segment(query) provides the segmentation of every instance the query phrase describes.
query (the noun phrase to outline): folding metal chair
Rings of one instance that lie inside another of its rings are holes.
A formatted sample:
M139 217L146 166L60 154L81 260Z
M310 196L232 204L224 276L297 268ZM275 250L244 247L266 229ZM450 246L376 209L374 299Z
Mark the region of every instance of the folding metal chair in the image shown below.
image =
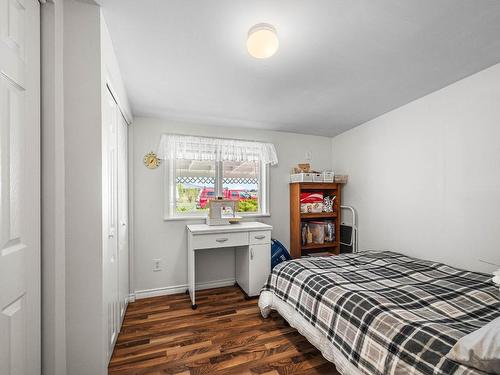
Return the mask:
M354 208L350 206L341 206L341 210L350 212L351 222L346 224L343 220L340 226L340 253L354 253L358 252L358 233L356 212ZM342 219L347 215L342 214Z

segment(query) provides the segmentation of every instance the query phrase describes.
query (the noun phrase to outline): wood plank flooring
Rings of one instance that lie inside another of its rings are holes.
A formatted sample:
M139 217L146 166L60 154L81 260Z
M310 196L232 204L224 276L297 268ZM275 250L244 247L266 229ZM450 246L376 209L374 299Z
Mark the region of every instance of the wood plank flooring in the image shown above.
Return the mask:
M109 373L114 375L133 374L161 375L168 374L193 375L224 375L235 374L286 375L299 374L303 375L324 374L339 375L333 364L329 363L307 340L291 327L274 311L268 319L262 319L257 303L258 299L245 300L241 291L236 287L227 287L197 292L198 310L191 310L189 296L181 294L143 299L129 304L124 321L109 367Z

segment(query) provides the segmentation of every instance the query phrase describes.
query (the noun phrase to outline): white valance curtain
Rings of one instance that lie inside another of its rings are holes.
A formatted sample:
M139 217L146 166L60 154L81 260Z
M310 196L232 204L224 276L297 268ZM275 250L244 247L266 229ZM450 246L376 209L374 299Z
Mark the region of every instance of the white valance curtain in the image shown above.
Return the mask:
M260 161L266 164L274 165L278 164L278 160L275 148L272 143L268 143L230 139L191 136L168 134L162 134L158 152L158 157L165 160L176 159L223 161Z

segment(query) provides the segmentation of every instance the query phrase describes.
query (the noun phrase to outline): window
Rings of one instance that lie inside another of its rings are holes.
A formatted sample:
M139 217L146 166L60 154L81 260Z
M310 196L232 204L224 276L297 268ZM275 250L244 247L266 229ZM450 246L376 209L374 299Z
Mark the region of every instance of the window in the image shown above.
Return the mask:
M215 179L216 173L215 162L211 161L183 160L177 160L175 163L175 214L185 213L194 214L203 212L208 209L207 202L215 197Z
M255 161L246 161L242 162L230 161L222 162L222 196L227 199L238 200L238 212L260 212L260 171L261 167L259 162Z
M158 153L159 158L166 161L166 192L165 219L206 216L209 201L221 197L238 201L238 212L242 215L269 215L269 166L278 164L276 151L273 144L253 141L203 137L169 134L161 135Z
M264 215L269 214L267 198L268 194L267 183L268 166L258 161L226 161L222 162L189 160L170 160L168 164L167 183L168 189L167 198L169 202L165 215L165 219L174 218L205 216L208 209L208 201L220 196L226 199L238 200L238 211L241 216L251 214Z

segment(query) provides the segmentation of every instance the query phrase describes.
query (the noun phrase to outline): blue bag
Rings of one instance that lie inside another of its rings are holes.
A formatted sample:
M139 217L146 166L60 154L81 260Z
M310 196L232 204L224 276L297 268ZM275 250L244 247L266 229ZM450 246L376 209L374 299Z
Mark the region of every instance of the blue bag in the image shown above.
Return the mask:
M271 265L272 269L277 265L282 262L285 261L290 260L292 259L289 253L283 244L279 241L275 239L271 239Z

